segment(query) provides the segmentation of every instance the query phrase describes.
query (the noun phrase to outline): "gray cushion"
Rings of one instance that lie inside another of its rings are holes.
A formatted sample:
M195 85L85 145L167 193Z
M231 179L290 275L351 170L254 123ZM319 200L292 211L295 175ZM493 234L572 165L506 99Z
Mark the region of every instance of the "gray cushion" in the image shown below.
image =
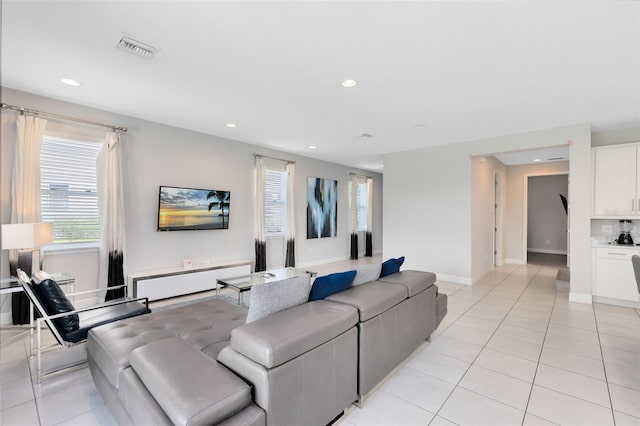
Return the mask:
M382 277L378 280L381 282L390 283L404 286L407 290L408 297L412 297L434 284L436 280L436 275L431 272L409 270L406 270Z
M357 274L351 286L355 286L374 281L379 278L382 266L380 262L375 264L358 265L357 270Z
M357 312L353 307L324 301L315 301L307 303L273 314L259 321L246 324L233 330L231 334L231 347L236 351L267 368L272 368L282 364L327 342L357 324L358 320Z
M390 285L387 283L381 283L376 281L365 285L356 286L344 291L329 296L324 300L347 304L357 308L359 312L360 321L364 322L389 309L407 298L407 291L404 287L397 285Z
M247 323L253 322L269 315L289 308L307 302L311 288L309 274L305 275L278 281L258 285L251 287L251 295L249 311L247 315Z
M210 300L127 319L104 325L91 329L88 336L87 352L113 387L118 387L120 373L129 366L129 356L132 351L151 342L173 337L180 337L196 349L215 359L222 348L228 345L232 329L245 323L246 309L220 299Z
M206 425L215 424L237 413L251 403L251 387L217 362L196 350L179 338L171 338L148 344L133 351L130 358L131 366L149 391L175 425Z

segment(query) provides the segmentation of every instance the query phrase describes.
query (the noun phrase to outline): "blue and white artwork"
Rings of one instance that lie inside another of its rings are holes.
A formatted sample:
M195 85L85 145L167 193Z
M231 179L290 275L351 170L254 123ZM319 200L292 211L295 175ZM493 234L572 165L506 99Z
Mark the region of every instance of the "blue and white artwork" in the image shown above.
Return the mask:
M307 184L307 239L311 239L329 237L336 237L337 233L337 193L338 181L322 178L308 177Z

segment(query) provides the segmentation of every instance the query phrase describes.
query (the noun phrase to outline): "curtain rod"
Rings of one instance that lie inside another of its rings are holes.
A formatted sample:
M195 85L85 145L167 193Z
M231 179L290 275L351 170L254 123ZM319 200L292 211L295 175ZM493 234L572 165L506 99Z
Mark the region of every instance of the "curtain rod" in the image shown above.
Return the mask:
M261 154L253 153L253 156L256 157L268 158L271 159L285 162L289 164L296 164L295 161L288 160L270 156L263 155Z
M108 128L118 132L126 133L129 130L125 127L115 126L92 121L71 117L58 114L45 112L22 107L15 106L2 103L0 107L4 110L12 110L27 114L47 116L61 119L71 121L102 127Z
M350 176L362 177L363 178L372 179L372 177L370 176L354 173L349 173Z

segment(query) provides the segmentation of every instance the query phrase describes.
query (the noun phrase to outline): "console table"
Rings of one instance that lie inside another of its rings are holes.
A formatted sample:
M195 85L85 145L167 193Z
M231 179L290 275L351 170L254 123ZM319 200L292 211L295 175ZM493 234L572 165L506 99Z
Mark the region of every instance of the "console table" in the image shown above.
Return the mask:
M216 290L216 279L250 274L252 262L247 260L227 260L194 265L190 267L177 267L144 271L129 274L127 281L130 292L134 298L141 297L148 297L152 301L204 291Z

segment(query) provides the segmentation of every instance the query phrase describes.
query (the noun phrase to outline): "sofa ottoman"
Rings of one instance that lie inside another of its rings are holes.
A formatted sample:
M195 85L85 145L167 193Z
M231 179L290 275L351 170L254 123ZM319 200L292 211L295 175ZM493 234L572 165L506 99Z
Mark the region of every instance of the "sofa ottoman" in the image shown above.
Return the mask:
M237 414L252 404L251 387L216 361L203 354L179 338L171 338L154 342L134 350L130 357L131 367L174 425L199 426L217 424ZM260 421L253 424L264 424L264 412Z

